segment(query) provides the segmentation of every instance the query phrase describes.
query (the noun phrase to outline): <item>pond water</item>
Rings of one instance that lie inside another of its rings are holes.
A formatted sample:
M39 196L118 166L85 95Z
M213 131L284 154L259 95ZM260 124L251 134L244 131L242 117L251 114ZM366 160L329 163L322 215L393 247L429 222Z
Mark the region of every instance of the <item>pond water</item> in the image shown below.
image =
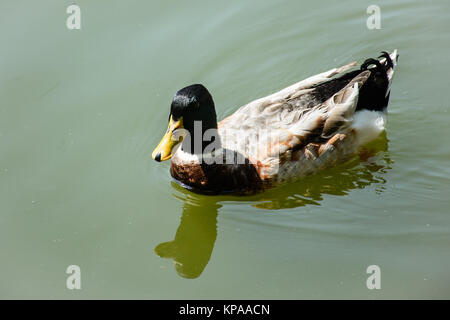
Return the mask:
M450 66L450 3L446 0L422 1L225 1L150 1L76 0L81 9L81 30L66 29L67 7L74 1L14 1L0 2L0 274L0 298L150 298L314 299L319 298L450 298L450 146L450 105L448 97ZM150 155L165 131L171 98L178 89L193 83L203 83L213 95L219 120L232 113L240 106L314 74L354 61L378 56L380 51L398 49L400 57L392 89L386 133L351 161L297 182L252 197L208 196L194 194L173 183L168 171L171 162L156 163ZM81 269L81 290L66 289L66 267L77 264ZM375 264L381 269L381 290L368 290L366 268ZM381 29L368 29L366 8L374 3L381 8Z

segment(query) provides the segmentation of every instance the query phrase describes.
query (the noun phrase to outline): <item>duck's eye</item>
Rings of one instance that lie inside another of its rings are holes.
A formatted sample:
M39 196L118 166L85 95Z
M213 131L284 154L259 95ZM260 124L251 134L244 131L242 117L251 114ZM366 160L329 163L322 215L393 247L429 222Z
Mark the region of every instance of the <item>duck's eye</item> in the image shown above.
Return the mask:
M173 118L173 120L178 121L182 116L181 112L177 111L179 110L174 110L169 116L169 122L171 117Z

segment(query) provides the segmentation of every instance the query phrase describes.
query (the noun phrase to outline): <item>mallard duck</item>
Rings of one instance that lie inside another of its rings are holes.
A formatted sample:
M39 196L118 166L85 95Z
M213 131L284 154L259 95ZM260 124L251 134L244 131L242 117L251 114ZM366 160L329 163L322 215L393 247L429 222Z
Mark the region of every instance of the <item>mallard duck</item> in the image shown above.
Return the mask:
M384 51L377 59L368 59L358 68L355 62L315 75L266 97L258 99L243 106L234 113L218 123L213 98L207 89L201 84L190 85L176 92L170 107L169 124L165 135L151 155L157 162L172 159L170 171L173 178L183 186L193 191L204 193L253 193L304 177L347 160L363 145L375 139L385 128L387 108L392 80L398 57L397 49L390 54Z

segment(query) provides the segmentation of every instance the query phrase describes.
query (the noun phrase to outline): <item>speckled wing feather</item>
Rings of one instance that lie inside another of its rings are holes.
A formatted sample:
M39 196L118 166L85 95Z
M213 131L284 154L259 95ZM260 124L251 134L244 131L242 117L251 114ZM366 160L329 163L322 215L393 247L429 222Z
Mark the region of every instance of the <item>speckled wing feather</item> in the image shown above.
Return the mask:
M357 76L347 85L341 90L330 98L326 103L326 120L323 126L321 136L323 138L331 138L336 132L341 132L350 126L353 120L353 116L355 112L358 100L359 90L365 82L370 77L370 71L368 70L361 73Z

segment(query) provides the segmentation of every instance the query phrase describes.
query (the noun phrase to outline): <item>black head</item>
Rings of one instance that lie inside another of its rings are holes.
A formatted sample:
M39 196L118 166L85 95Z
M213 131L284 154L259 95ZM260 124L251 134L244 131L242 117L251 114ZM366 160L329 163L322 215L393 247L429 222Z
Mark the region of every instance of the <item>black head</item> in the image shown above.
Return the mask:
M188 131L190 138L183 140L183 150L193 153L197 151L202 152L204 148L209 142L203 142L202 138L205 131L209 129L217 129L217 120L214 103L211 95L203 85L199 84L195 84L184 88L175 93L171 106L169 120L169 127L163 139L153 153L153 158L158 161L163 161L171 158L172 150L178 143L172 141L172 133L177 129L183 128ZM200 141L201 150L195 150L198 148L194 144L195 141ZM196 121L201 130L194 130Z
M183 118L183 127L187 130L193 135L194 121L202 121L205 130L211 128L217 128L217 121L214 103L211 95L207 89L201 84L194 84L178 91L175 95L172 102L170 114L173 118L173 120L177 121L181 118Z

